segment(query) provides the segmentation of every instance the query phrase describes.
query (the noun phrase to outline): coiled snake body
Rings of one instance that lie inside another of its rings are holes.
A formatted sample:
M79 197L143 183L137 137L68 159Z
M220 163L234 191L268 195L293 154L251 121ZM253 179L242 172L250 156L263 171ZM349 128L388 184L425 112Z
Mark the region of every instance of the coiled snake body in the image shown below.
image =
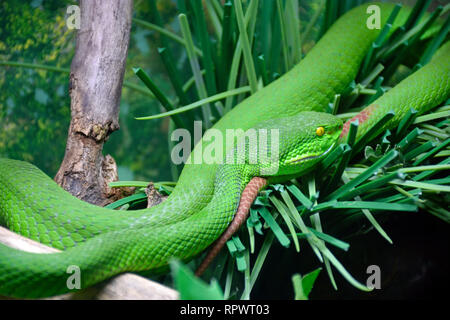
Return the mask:
M165 267L171 257L188 260L204 250L222 234L234 217L243 190L252 177L264 176L261 164L250 164L245 158L243 164L186 164L175 189L166 201L155 207L143 210L123 212L98 207L82 202L63 190L40 170L28 163L0 158L0 223L20 234L64 251L60 253L48 254L26 253L0 244L0 295L19 297L42 297L56 295L69 291L66 285L68 266L74 265L80 267L82 289L122 272L155 270ZM292 174L299 175L313 166L339 141L345 141L348 127L335 117L322 112L335 95L343 92L354 78L364 57L380 30L369 30L366 25L366 4L352 10L339 19L300 63L282 77L242 102L222 118L214 127L225 134L226 129L274 128L280 130L280 149L276 173L265 177L269 180ZM422 113L448 99L450 94L450 42L442 46L429 63L404 80L356 116L360 120L358 138L387 112L393 110L396 116L386 124L385 128L396 126L409 109L413 108ZM381 10L383 25L393 8L393 4L377 3ZM192 152L191 159L211 143L203 139ZM396 21L400 24L406 20L407 13L402 9ZM323 128L323 133L317 134L318 127Z

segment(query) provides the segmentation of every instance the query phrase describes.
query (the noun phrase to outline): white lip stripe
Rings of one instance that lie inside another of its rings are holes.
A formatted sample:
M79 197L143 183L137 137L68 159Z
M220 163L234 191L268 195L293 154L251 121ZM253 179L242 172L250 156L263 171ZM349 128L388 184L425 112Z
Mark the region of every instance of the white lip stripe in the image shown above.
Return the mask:
M333 143L326 151L319 155L315 156L311 156L299 159L292 162L290 163L298 163L306 160L310 160L318 158L326 154L331 151L331 150L334 146L337 143Z

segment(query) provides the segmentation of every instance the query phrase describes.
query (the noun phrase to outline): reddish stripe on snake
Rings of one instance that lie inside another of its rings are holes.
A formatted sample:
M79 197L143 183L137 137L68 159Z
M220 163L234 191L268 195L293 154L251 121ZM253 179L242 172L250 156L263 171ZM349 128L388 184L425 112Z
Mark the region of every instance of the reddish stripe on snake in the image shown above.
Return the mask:
M358 119L358 123L361 124L365 122L370 116L373 110L373 109L377 107L375 104L371 104L373 105L370 105L365 108L355 116L352 118L346 121L343 127L340 137L341 138L345 137L348 133L349 132L350 124Z
M212 246L209 252L206 257L201 264L197 269L195 273L197 277L198 276L202 275L212 261L217 255L226 243L240 227L246 220L248 216L250 208L258 193L260 189L267 185L267 180L263 178L259 177L253 177L244 189L241 196L238 208L234 217L230 224L221 236Z

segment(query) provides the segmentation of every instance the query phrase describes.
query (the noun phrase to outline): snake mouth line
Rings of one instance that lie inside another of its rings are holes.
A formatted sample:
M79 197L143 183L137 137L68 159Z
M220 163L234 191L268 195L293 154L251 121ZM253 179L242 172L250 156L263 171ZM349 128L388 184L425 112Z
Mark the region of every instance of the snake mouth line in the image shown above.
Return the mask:
M336 142L332 144L327 150L322 153L318 155L311 156L307 156L303 158L298 159L289 163L293 164L296 164L304 161L316 159L321 157L327 154L332 150L336 143Z

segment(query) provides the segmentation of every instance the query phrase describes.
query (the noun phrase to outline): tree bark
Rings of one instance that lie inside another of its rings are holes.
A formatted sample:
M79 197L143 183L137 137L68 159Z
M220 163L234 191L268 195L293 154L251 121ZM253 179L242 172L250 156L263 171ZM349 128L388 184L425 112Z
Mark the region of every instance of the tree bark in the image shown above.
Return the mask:
M71 119L64 159L58 172L55 177L55 181L65 189L78 198L91 203L102 206L119 198L122 192L108 187L108 183L118 179L117 168L115 161L110 155L103 156L102 152L103 146L112 132L119 129L118 114L124 73L128 48L133 4L132 0L80 0L81 24L77 33L75 53L71 66L69 91L71 98Z

